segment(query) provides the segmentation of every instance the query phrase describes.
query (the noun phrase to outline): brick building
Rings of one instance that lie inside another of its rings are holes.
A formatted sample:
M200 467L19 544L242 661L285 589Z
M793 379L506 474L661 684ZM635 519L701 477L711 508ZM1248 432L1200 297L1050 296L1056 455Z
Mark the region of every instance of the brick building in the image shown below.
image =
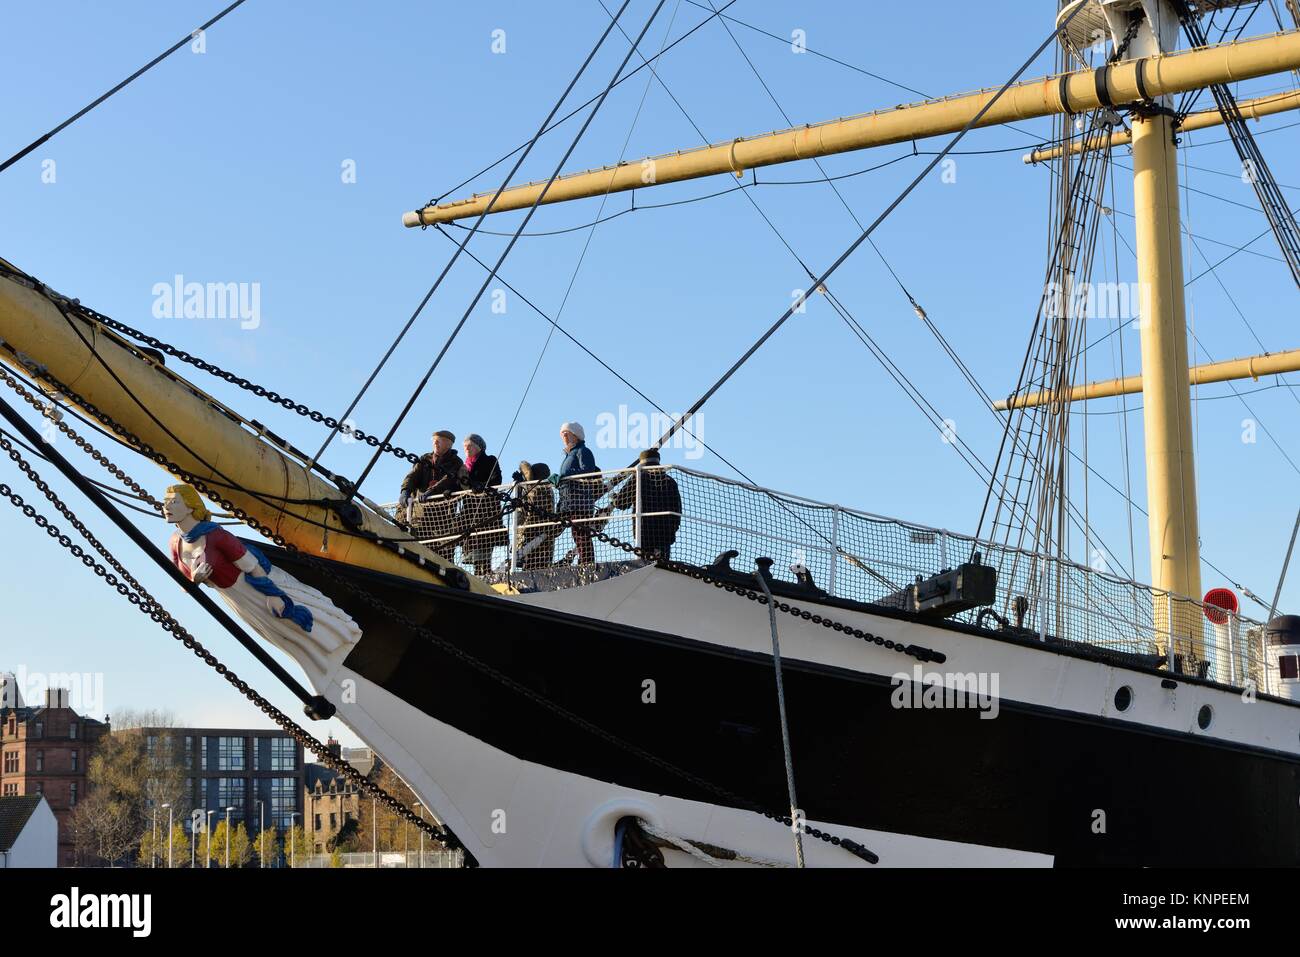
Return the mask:
M343 776L321 764L308 764L305 770L305 802L308 837L314 854L329 853L328 844L348 822L358 818L360 801L365 800L358 788ZM333 756L341 757L366 777L373 778L382 768L382 760L369 748L341 749L338 741L331 737L326 744Z
M108 723L80 715L70 708L67 689L48 689L42 706L24 706L20 698L9 694L6 706L0 706L0 796L44 795L58 823L58 864L65 867L75 864L75 836L69 823L73 809L86 792L86 769L97 742L109 731Z

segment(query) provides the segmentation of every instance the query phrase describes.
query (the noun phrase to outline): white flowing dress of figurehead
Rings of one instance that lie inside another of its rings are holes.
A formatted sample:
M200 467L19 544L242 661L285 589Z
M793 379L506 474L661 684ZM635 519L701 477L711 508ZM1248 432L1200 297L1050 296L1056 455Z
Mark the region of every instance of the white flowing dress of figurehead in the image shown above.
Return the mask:
M192 581L212 586L231 610L259 635L303 665L310 663L323 675L329 672L329 657L341 648L355 644L361 638L361 630L354 620L322 593L274 566L265 575L296 604L309 610L313 619L311 631L306 631L291 618L281 618L278 613L284 608L282 599L259 592L246 580L248 574L263 575L263 570L256 557L248 550L233 563L241 574L230 587L223 588L210 581L212 569L205 556L208 535L199 536L192 542L186 541L182 526L179 552L181 561L186 564ZM175 500L175 511L183 510L192 520L192 511L178 496ZM174 521L173 514L166 514L173 498L170 493L164 503L166 517ZM192 529L195 522L186 522Z

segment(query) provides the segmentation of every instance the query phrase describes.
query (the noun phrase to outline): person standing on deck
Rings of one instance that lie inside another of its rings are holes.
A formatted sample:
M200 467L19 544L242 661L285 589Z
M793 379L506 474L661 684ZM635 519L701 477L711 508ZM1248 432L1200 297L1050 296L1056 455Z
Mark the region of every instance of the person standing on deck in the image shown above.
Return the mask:
M484 575L490 572L493 547L506 543L506 534L487 534L488 530L502 527L501 503L493 487L502 484L502 476L497 458L486 453L486 442L480 435L471 433L463 442L467 471L466 485L475 493L464 498L458 525L461 532L478 532L462 544L462 555L472 564L477 575Z
M561 530L552 520L555 509L553 490L548 481L551 474L547 463L530 463L525 460L511 478L520 483L531 483L527 489L519 491L523 501L519 515L520 531L517 559L520 569L531 570L551 567L554 563L554 543Z
M640 496L641 528L641 546L648 555L668 560L681 522L682 503L678 484L661 465L659 450L652 448L639 453L641 480ZM637 477L633 473L610 498L610 510L634 509L637 505Z
M550 475L550 481L559 488L556 513L574 522L571 531L580 564L591 564L595 562L592 538L592 526L589 520L594 513L595 489L600 479L582 477L598 471L594 456L585 443L585 431L579 422L564 422L561 427L561 439L565 449L565 455L558 472Z
M404 514L408 523L415 522L407 506L416 500L424 501L437 496L445 496L465 488L468 478L468 470L454 447L455 435L446 429L433 433L433 451L422 456L402 481L399 503L399 514ZM447 500L426 507L420 517L422 526L430 532L430 537L444 537L452 534L453 501Z

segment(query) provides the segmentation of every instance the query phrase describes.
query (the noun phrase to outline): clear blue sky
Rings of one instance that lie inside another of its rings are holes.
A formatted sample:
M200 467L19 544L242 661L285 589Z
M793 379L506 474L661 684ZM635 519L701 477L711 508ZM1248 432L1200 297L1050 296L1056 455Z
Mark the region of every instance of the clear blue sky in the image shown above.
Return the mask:
M434 232L403 229L400 214L442 193L532 134L607 21L598 0L537 4L290 4L251 0L209 32L202 55L186 48L0 177L0 254L84 303L336 415L447 260L451 246ZM709 403L702 437L764 485L957 530L973 530L985 489L818 297ZM705 202L625 215L596 228L561 323L668 410L684 409L789 303L804 274L743 196L737 192ZM1005 152L956 157L955 183L933 174L876 234L880 249L991 394L1013 388L1042 283L1050 174ZM189 724L258 725L263 719L210 671L81 569L6 505L0 575L7 584L0 636L0 668L104 674L104 708L168 708ZM801 29L810 48L929 95L1000 84L1047 33L1052 3L1016 3L1014 16L954 0L927 5L834 3L801 6L740 0L727 13L784 38ZM1 2L0 81L7 93L0 154L8 155L126 75L218 9L214 2ZM1235 399L1224 385L1201 389L1196 409L1204 555L1267 598L1272 593L1299 498L1300 476L1265 430L1300 464L1300 399L1281 387ZM433 428L480 432L498 453L549 326L512 296L503 315L481 303L397 439L423 449ZM875 254L863 248L840 270L831 288L987 462L996 454L997 428L913 313ZM1260 351L1297 347L1296 291L1268 235L1217 270L1236 306L1211 274L1188 289L1196 334L1214 360ZM714 21L667 54L661 78L711 141L787 125L726 32ZM796 124L913 101L921 96L732 23L730 29ZM554 338L503 457L556 461L558 423L642 403L566 340ZM1205 253L1216 260L1266 228L1221 128L1187 136L1185 214ZM646 71L614 92L566 167L578 169L699 144L697 133ZM361 428L383 432L484 276L463 260L358 411ZM761 186L750 193L812 268L827 266L858 230L828 186ZM502 275L554 317L589 235L584 231L520 240ZM154 284L186 281L259 283L261 323L154 318ZM145 567L119 535L104 535L209 646L293 714L297 705L170 583ZM838 184L859 219L873 219L925 162L911 158ZM1300 201L1296 117L1287 113L1253 125L1288 197ZM1090 405L1089 456L1100 473L1124 485L1116 401ZM199 380L218 396L312 450L322 435L309 423L215 382ZM1128 516L1122 500L1093 480L1088 508L1092 522L1128 565ZM1046 121L972 133L963 150L1025 147L1050 134ZM689 1L669 0L644 46L652 52L708 15ZM545 179L577 128L572 121L542 141L520 176ZM540 210L530 229L556 230L591 222L600 200ZM601 88L627 49L616 33L581 82L574 106ZM1131 188L1126 148L1116 152L1116 222L1131 243ZM637 205L704 195L732 185L723 177L643 192ZM824 160L828 174L848 173L910 152L899 147ZM1140 414L1129 415L1135 498L1144 503ZM391 500L403 467L388 459L365 491ZM364 451L335 443L328 464L345 475L360 472ZM1111 341L1090 353L1090 378L1117 373ZM133 474L161 490L168 477L114 447ZM806 163L759 172L759 180L816 178ZM1138 578L1148 578L1143 517L1136 514ZM624 18L633 36L653 4L634 0ZM1138 333L1123 332L1129 373L1137 371ZM470 248L493 258L505 240L484 235ZM1276 77L1243 86L1240 95L1292 85ZM1282 606L1300 605L1300 570L1294 571ZM1242 442L1244 418L1260 422L1257 443ZM1133 265L1120 243L1119 279L1133 279ZM610 197L604 215L628 208L627 194ZM505 214L489 226L510 230L522 214ZM1191 276L1205 269L1200 252L1189 248ZM688 464L726 473L709 455ZM493 31L504 30L505 53L493 53ZM43 161L54 160L55 182L42 182ZM622 451L604 453L601 465L624 464ZM1115 276L1108 251L1096 278ZM501 169L470 187L495 188ZM1051 72L1047 55L1027 75ZM340 174L354 160L356 183Z

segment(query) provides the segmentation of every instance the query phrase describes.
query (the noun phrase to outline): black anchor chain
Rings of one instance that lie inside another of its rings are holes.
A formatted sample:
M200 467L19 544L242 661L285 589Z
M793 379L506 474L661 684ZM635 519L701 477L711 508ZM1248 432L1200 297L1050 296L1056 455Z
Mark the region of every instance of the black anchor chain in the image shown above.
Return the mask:
M157 601L145 587L118 562L31 466L5 436L0 435L0 445L21 470L68 521L105 559L114 571L109 570L7 484L0 483L0 494L110 587L176 639L236 688L244 697L270 718L286 733L330 768L444 845L455 846L459 843L450 832L415 814L394 796L346 762L334 756L324 744L272 704L207 649Z
M608 742L726 801L789 827L796 826L789 814L774 813L630 743L572 712L459 648L362 589L330 568L323 560L302 551L278 532L242 509L132 433L83 397L41 369L35 373L120 436L139 452L180 477L225 510L276 544L313 565L323 575L402 627L433 644L446 653L521 694L538 705ZM839 846L871 864L880 860L871 850L851 839L832 834L802 821L798 825L804 833L831 845ZM309 734L267 702L241 679L232 682L246 697L274 719L310 738ZM376 785L367 781L372 793L378 792L385 803L409 820L419 820L415 815ZM601 539L638 554L643 554L634 546L601 532ZM207 652L195 652L223 675L229 671ZM427 821L423 828L445 843L455 840L450 831L436 833ZM729 583L713 579L696 569L697 577L725 588ZM1 368L0 377L12 387L17 381ZM786 605L781 609L803 617L799 609ZM744 590L732 585L730 590L743 594ZM562 516L555 516L563 523L573 524ZM315 747L324 747L312 737ZM398 546L399 553L410 554ZM853 631L847 625L840 630ZM3 487L0 495L8 495Z

